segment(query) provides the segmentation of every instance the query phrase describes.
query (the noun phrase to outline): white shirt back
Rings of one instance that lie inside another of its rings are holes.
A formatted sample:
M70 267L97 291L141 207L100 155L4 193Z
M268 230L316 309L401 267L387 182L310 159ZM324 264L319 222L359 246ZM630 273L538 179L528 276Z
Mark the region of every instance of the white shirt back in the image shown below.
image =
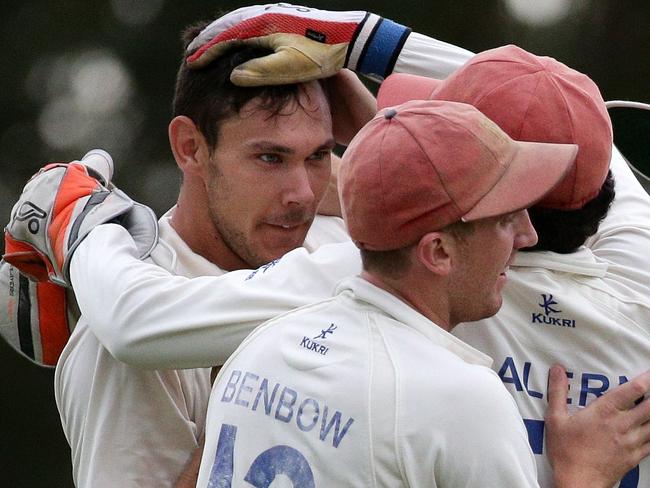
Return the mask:
M243 486L245 480L253 486L334 487L432 487L537 486L535 467L524 428L513 401L489 366L490 359L455 338L395 297L361 279L352 278L342 283L335 298L290 312L258 328L242 344L221 371L212 392L207 421L206 441L197 487Z

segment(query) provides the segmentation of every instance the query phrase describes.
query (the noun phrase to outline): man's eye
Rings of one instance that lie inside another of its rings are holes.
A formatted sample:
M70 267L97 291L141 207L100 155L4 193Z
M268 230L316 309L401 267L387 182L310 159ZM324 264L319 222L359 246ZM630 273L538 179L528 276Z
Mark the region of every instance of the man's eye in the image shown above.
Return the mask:
M322 150L324 151L319 151L313 154L308 158L311 160L322 160L328 157L331 153L330 151Z
M278 155L274 154L261 154L259 157L261 160L267 163L277 163L281 161L280 157Z

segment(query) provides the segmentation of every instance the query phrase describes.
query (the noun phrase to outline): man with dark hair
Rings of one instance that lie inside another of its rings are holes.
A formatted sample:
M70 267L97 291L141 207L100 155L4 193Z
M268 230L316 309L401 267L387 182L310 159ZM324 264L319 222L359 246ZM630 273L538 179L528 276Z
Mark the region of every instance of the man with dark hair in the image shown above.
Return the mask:
M259 267L302 245L309 251L324 243L347 239L341 219L315 215L329 184L331 155L335 144L328 96L323 81L264 87L240 88L228 80L233 67L269 51L242 46L200 69L189 69L184 61L179 69L173 105L173 118L169 125L169 138L173 155L184 176L176 205L159 220L160 239L151 254L150 261L180 277L216 276L235 269ZM55 374L55 392L63 428L72 450L73 476L76 487L115 487L172 486L202 436L210 384L210 369L140 369L119 361L119 354L95 335L92 324L82 315L59 359ZM330 84L353 86L354 78L342 76ZM197 34L197 29L186 33L186 44ZM98 287L93 293L102 294Z
M335 141L344 145L375 112L374 100L352 72L341 72L329 80L248 88L236 87L230 80L234 66L271 51L258 48L232 46L229 52L195 66L187 60L196 52L195 42L205 24L190 28L184 36L186 51L178 73L173 109L174 117L169 126L170 146L183 177L177 205L159 220L160 240L149 260L178 277L215 276L243 268L272 268L275 259L300 246L309 251L323 243L348 240L340 218L313 216L328 205L337 208L336 188L330 184L330 162ZM106 332L95 327L99 321L82 316L59 359L55 377L57 402L65 432L72 449L74 479L77 486L169 486L179 474L202 434L209 387L209 368L169 369L188 366L173 355L151 362L143 349L132 342L131 328ZM459 64L457 52L464 56L465 50L450 46L438 56L441 73L453 71ZM175 342L176 331L169 334L163 323L151 320L146 328L169 345ZM224 362L213 357L193 366L215 366ZM241 340L239 331L225 347L230 348ZM175 301L161 295L168 306ZM92 292L100 297L101 285ZM67 283L61 275L56 283ZM333 199L325 194L333 189Z

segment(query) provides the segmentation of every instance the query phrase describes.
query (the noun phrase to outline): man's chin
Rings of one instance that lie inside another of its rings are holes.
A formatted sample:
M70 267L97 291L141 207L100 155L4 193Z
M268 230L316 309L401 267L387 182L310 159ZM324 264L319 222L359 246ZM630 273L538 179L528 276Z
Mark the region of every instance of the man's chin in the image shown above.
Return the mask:
M486 311L486 314L484 318L488 318L493 316L497 314L500 309L501 309L503 302L501 294L499 294L492 305L492 307Z
M281 258L286 254L302 246L304 242L304 236L303 238L284 242L276 243L272 249L266 248L263 253L260 253L260 257L255 261L258 261L257 266L258 267Z
M487 304L479 310L474 310L473 316L465 319L460 322L473 322L489 318L497 314L501 308L502 304L502 298L500 294L491 304Z

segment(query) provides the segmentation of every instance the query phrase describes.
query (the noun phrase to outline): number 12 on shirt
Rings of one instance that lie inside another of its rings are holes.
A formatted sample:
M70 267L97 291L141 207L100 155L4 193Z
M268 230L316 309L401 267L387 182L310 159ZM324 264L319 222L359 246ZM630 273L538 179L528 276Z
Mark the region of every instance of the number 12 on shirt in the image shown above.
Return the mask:
M297 450L289 446L283 445L277 445L264 451L256 457L243 480L256 488L268 488L278 475L285 475L292 483L294 488L315 488L313 473L306 458ZM235 443L237 432L237 427L229 424L222 424L220 431L214 463L209 478L208 488L231 488L233 476L233 463ZM237 482L234 486L241 486Z

